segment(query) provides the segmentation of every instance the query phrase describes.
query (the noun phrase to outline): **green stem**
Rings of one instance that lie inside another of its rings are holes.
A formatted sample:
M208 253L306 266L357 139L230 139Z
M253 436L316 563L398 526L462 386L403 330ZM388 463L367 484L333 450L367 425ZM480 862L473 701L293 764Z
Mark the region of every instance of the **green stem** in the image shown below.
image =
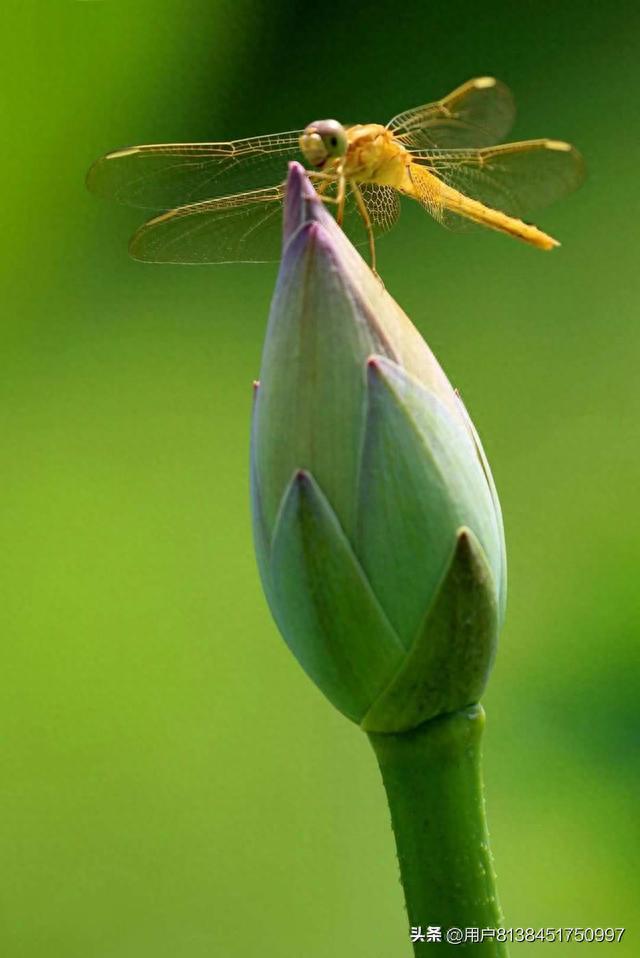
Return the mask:
M410 926L426 931L428 926L440 926L443 942L415 942L415 956L472 954L486 958L508 958L506 943L485 937L480 943L448 944L445 939L447 929L497 929L502 926L486 823L480 762L484 712L480 705L476 705L429 721L409 732L394 734L369 733L382 775L390 808Z

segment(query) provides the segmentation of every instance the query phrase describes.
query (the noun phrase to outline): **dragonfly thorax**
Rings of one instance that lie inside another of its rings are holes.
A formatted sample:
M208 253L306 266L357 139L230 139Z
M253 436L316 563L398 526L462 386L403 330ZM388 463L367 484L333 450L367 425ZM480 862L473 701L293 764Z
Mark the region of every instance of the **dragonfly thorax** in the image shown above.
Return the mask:
M374 182L380 185L389 185L399 189L403 189L409 157L405 149L386 128L379 124L364 124L350 127L347 132L349 144L344 169L347 178L360 182Z

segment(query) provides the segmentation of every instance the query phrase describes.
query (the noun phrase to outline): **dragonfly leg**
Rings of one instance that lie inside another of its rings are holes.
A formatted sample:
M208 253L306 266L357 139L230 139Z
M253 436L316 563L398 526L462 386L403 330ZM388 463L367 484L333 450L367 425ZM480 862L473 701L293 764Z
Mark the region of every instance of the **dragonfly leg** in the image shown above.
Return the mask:
M324 202L336 202L335 198L331 197L325 196L325 192L331 184L330 180L327 179L315 186L316 192Z
M313 184L317 194L324 203L338 203L338 199L339 198L325 195L326 190L331 186L335 184L336 180L335 175L314 171L306 171L309 178L323 181L318 184Z
M342 225L346 195L346 179L340 169L337 175L331 175L310 171L307 175L324 180L320 185L315 187L317 193L323 202L328 203L336 204L338 207L336 218L338 225ZM338 187L336 196L325 196L325 190L336 183L336 177L338 182Z
M342 167L338 171L339 180L338 181L338 185L337 200L338 208L336 216L336 220L339 226L342 226L343 221L346 192L346 179Z
M332 173L328 173L320 171L314 170L304 170L308 178L311 178L327 180L335 180L336 176Z
M364 201L361 191L356 183L351 180L350 185L356 200L357 205L367 231L368 236L371 261L371 268L373 273L378 276L376 265L375 244L373 230L369 212Z

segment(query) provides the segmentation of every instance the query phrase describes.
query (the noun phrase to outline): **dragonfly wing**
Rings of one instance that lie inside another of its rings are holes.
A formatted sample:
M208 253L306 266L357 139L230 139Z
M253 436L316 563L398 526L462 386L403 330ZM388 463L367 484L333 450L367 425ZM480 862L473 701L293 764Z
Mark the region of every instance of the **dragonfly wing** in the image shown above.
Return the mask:
M283 187L273 187L188 205L166 213L147 222L133 236L129 247L131 255L138 260L157 263L205 264L236 262L270 262L279 259L282 243L282 214Z
M511 92L505 85L491 77L479 77L466 82L443 99L399 114L388 123L387 127L405 147L416 149L482 147L499 142L508 134L515 116L515 106Z
M360 191L369 215L375 235L380 235L386 232L394 226L400 214L400 199L398 191L391 187L374 184L361 184Z
M371 222L373 232L376 237L385 233L394 226L400 214L400 200L398 191L391 187L368 183L358 185ZM355 193L347 188L342 226L343 230L355 246L368 245L369 239L364 220L357 203ZM326 186L321 182L312 181L320 194L334 199L337 191L337 180ZM328 208L335 212L335 207L332 203Z
M576 189L584 181L585 171L581 156L571 145L560 141L540 139L514 143L478 150L445 150L417 151L413 153L414 162L425 166L443 182L467 196L511 216L522 219L534 211L547 206ZM434 196L434 216L438 217L438 198Z
M280 259L282 243L282 203L285 191L284 185L201 202L177 208L147 222L134 235L130 244L131 255L138 260L160 263L207 264L234 262L271 262ZM400 208L397 190L368 183L360 189L376 235L386 232L396 221ZM357 246L368 244L368 235L354 195L351 191L346 198L343 228ZM315 184L327 196L335 195L336 183L322 181Z
M160 144L136 146L108 154L92 165L87 176L87 185L91 191L128 205L155 210L170 210L183 205L190 205L212 198L270 187L285 180L288 159L302 159L298 143L300 130L286 133L256 137L223 143Z

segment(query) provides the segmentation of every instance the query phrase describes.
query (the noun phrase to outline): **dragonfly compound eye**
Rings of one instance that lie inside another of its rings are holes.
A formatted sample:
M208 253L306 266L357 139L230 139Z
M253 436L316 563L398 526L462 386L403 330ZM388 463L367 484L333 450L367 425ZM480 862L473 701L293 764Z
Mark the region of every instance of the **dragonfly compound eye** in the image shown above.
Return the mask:
M316 168L321 168L330 159L342 156L347 152L347 134L341 124L334 120L315 121L306 127L300 138L300 148L307 161Z

